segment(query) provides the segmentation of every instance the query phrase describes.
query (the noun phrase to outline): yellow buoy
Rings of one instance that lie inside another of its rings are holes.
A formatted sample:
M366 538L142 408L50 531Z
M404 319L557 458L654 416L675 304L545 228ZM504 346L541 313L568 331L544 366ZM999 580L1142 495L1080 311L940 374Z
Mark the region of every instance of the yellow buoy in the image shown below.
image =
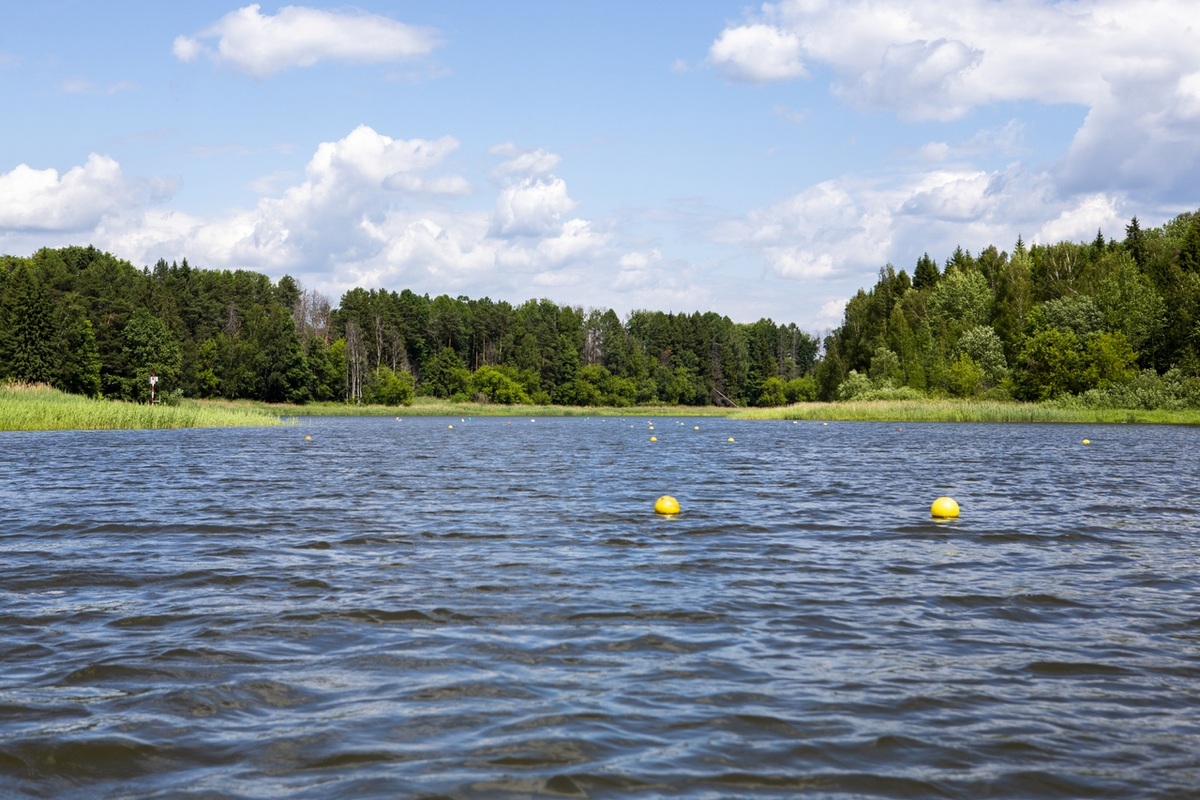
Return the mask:
M305 439L310 441L313 438L310 436L306 436Z
M730 437L726 440L729 442L733 442L736 440L732 437Z
M1085 439L1082 440L1082 444L1084 445L1088 445L1090 444L1090 440L1085 438Z
M449 425L448 427L449 429L453 429L453 425Z
M656 513L666 515L675 515L680 513L680 506L678 502L674 497L664 495L657 499L654 508Z
M949 497L942 496L934 501L931 508L931 513L934 518L957 518L959 515L959 507L956 501Z
M650 439L651 442L655 442L658 441L657 438L652 436Z
M694 426L694 430L699 430L699 426Z

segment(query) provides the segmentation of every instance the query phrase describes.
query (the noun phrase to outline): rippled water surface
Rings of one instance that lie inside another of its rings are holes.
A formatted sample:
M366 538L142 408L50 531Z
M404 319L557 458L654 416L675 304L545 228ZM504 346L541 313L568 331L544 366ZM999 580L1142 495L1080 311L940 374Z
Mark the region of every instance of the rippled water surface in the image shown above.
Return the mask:
M0 795L44 797L741 797L1196 797L1200 792L1200 430L1172 427L804 423L681 419L588 419L350 419L313 419L285 429L2 434L0 448ZM931 521L930 501L946 493L963 507L957 522ZM655 516L653 499L667 492L681 501L680 517Z

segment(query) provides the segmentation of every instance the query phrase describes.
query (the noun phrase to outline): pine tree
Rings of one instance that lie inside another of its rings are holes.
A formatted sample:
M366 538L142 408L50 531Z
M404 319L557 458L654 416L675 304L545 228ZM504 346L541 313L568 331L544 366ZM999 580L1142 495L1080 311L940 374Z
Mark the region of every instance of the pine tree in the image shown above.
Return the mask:
M1138 219L1135 214L1126 228L1126 237L1124 244L1127 249L1133 257L1140 270L1145 268L1145 243Z
M940 276L936 263L930 257L926 252L918 261L916 267L912 284L914 288L919 290L927 287L931 287L936 284Z
M55 370L55 341L53 319L53 307L46 289L39 281L28 263L22 262L10 276L0 303L3 318L0 325L0 371L6 377L20 381L49 383L53 379Z

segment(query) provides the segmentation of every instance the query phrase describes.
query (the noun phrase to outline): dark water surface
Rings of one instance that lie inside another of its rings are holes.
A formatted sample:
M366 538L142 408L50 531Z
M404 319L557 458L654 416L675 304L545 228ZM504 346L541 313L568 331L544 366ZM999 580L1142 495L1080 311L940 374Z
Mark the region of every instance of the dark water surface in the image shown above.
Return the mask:
M24 797L786 797L1200 797L1200 430L1176 427L877 424L656 419L653 444L644 419L356 419L314 419L286 429L2 434L0 446L0 795ZM953 523L931 521L928 506L940 494L956 497L964 515ZM651 506L661 493L675 494L684 509L678 518L656 517Z

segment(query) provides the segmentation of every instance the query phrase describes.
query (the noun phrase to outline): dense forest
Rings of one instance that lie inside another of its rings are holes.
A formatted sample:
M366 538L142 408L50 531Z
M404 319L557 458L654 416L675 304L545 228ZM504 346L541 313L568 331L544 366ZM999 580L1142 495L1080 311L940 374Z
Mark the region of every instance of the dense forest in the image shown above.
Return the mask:
M338 306L286 276L274 283L261 273L196 269L184 261L141 269L90 246L40 250L30 258L0 257L0 378L50 383L69 392L136 401L148 400L152 373L167 403L181 396L257 399L272 402L343 401L392 404L410 403L414 394L486 402L628 406L640 403L742 405L812 398L816 388L812 373L820 342L792 325L777 325L769 319L742 325L714 313L674 314L638 310L623 321L611 310L586 310L534 299L515 307L507 302L356 288L343 295Z
M342 295L339 304L285 276L277 282L254 272L209 270L163 261L144 269L91 247L44 249L29 257L0 256L0 379L48 383L72 393L135 401L148 400L152 373L167 403L182 397L247 398L275 402L333 401L406 404L416 395L484 402L625 406L648 403L695 405L773 405L819 399L917 398L931 395L1072 402L1130 408L1200 406L1200 213L1187 213L1156 229L1142 229L1135 216L1120 241L1098 234L1092 243L1015 244L1011 254L989 245L974 255L960 247L940 266L924 254L911 274L886 264L873 288L860 291L846 306L843 323L822 341L791 324L737 323L715 313L671 314L639 309L622 320L611 310L561 306L544 298L514 306L508 302L356 288Z
M1158 229L1142 229L1136 217L1126 226L1124 240L1106 239L1099 230L1093 242L1027 246L1018 239L1011 254L988 245L975 256L959 247L940 268L927 254L918 260L912 276L885 265L873 289L859 291L846 306L843 322L823 343L823 356L815 370L818 396L824 399L899 398L938 395L1061 402L1120 408L1200 407L1200 213L1184 213Z

